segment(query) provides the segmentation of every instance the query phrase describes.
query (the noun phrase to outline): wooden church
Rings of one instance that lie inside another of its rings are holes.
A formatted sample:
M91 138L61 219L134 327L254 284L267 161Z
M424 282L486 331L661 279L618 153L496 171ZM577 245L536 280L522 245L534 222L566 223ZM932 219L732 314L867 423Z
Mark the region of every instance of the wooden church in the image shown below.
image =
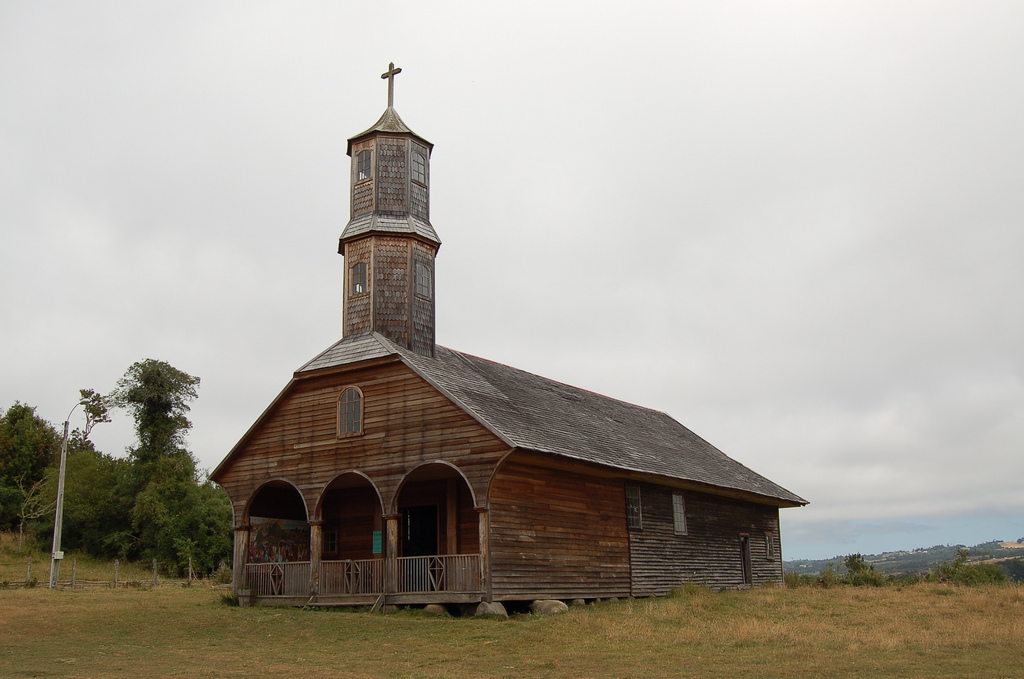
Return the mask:
M302 366L211 475L231 497L234 514L234 589L243 602L332 605L467 603L664 595L685 582L727 589L783 582L778 508L804 505L807 501L738 463L664 413L626 403L435 344L435 257L441 242L430 221L430 142L409 129L393 107L394 64L388 70L389 106L374 126L349 139L351 217L340 238L339 253L345 257L342 339Z

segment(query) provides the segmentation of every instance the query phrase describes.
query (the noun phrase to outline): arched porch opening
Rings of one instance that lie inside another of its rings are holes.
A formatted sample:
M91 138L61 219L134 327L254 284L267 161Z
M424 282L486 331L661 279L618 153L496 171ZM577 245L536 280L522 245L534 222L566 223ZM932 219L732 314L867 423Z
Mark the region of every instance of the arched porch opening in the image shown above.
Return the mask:
M321 496L316 513L321 526L319 594L324 595L355 595L378 594L384 592L384 524L382 504L378 490L367 477L357 472L347 472L336 477L325 489Z
M396 592L401 593L455 592L479 592L482 574L480 563L480 520L471 488L462 473L453 465L437 462L422 465L409 472L401 484L395 499L395 518L398 527L393 538L396 555Z
M309 592L310 562L310 528L305 501L294 485L287 481L278 479L263 484L252 495L245 512L249 535L245 564L246 587L256 596L297 596Z

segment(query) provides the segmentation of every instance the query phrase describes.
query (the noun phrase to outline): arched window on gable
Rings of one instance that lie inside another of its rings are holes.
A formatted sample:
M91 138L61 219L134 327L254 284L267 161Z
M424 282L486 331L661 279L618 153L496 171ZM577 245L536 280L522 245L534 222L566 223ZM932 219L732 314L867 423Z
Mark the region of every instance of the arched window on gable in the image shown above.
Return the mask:
M362 433L361 423L362 417L362 392L356 387L348 387L342 393L338 401L338 437Z

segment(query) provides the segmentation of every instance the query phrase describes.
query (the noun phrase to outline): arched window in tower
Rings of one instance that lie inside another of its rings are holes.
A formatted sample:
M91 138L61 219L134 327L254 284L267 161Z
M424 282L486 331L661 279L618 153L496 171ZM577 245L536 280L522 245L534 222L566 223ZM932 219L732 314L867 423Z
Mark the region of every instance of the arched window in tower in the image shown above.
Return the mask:
M338 436L346 436L361 433L362 403L362 393L357 387L348 387L342 393L338 401Z
M367 291L367 271L365 262L358 262L352 266L351 273L351 294L355 295L363 293Z
M372 152L369 150L362 150L357 157L357 181L362 181L371 178L372 175L371 170Z
M414 152L412 159L412 177L413 181L425 186L427 185L426 160L425 156L418 152Z
M428 265L423 262L417 262L416 265L415 287L417 296L430 300L432 297L432 278L431 271Z

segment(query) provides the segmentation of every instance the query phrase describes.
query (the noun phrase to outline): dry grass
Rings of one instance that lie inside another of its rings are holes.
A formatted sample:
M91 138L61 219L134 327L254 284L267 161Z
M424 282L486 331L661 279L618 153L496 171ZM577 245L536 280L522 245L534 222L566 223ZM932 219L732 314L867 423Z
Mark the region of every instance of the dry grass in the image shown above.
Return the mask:
M50 562L50 552L41 550L34 541L26 537L21 554L17 550L18 537L17 533L0 533L0 583L23 584L26 580L29 556L32 560L31 569L32 578L37 580L40 586L46 586L49 580ZM99 560L85 554L68 552L60 568L60 579L62 583L71 581L72 559L75 559L75 573L77 582L113 581L114 577L114 560ZM118 581L122 583L131 582L147 583L152 581L152 568L151 564L120 561L118 565Z
M573 609L566 615L546 618L523 616L508 620L435 618L411 611L385 616L354 612L228 607L221 602L221 592L207 588L186 589L53 591L38 589L0 591L0 676L114 677L125 676L239 677L301 673L303 677L881 677L1018 677L1024 675L1024 587L950 588L933 584L903 588L761 590L715 594L699 592L666 599L630 601Z

